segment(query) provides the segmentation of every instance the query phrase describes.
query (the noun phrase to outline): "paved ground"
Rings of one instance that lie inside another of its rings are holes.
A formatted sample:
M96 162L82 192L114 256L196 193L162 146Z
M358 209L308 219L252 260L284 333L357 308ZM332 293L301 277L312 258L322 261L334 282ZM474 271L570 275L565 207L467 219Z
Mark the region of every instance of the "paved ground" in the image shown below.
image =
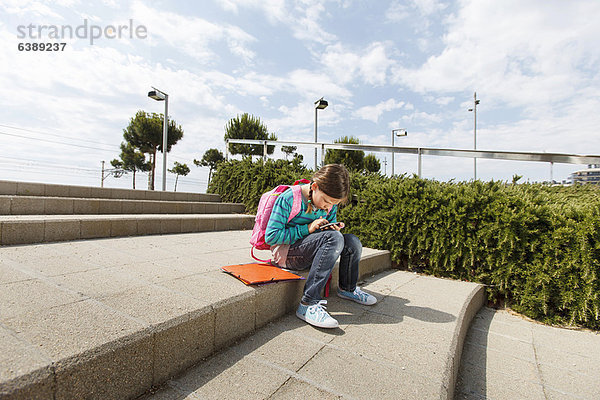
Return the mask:
M472 400L487 399L600 399L600 335L589 331L578 331L546 326L523 318L505 311L499 311L484 307L475 318L467 336L464 349L455 398Z

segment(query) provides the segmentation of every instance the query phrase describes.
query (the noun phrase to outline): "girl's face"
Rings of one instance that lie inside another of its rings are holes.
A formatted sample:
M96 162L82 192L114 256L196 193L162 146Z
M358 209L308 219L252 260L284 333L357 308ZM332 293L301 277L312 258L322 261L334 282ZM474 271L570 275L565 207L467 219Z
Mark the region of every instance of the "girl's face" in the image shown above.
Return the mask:
M312 202L315 207L319 209L326 210L328 213L334 205L340 204L342 200L333 198L327 195L322 191L319 188L317 183L312 183L311 187L313 191L312 198Z

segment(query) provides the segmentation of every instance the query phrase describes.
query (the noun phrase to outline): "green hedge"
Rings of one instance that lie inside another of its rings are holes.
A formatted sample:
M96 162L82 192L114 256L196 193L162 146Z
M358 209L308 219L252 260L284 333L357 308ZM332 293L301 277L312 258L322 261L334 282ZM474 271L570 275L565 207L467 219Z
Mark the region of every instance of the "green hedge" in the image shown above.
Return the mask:
M594 186L552 187L536 184L509 184L498 182L447 183L408 177L391 178L353 174L352 181L353 201L341 210L339 219L347 224L345 231L358 235L365 246L390 250L393 261L407 269L428 273L437 276L478 282L489 285L488 292L491 301L504 303L519 312L543 322L582 326L596 330L600 329L600 279L600 191ZM277 184L291 182L301 177L310 177L311 172L285 161L268 161L265 165L244 160L225 164L217 173L210 188L229 201L245 202L249 212L254 212L261 194Z
M265 163L261 160L253 163L251 157L247 157L242 160L234 160L222 163L218 167L214 174L208 187L208 193L218 193L224 202L244 203L246 207L246 211L253 214L256 212L261 195L280 184L291 184L298 179L311 177L312 172L301 165L298 161L292 162L284 160L269 160Z

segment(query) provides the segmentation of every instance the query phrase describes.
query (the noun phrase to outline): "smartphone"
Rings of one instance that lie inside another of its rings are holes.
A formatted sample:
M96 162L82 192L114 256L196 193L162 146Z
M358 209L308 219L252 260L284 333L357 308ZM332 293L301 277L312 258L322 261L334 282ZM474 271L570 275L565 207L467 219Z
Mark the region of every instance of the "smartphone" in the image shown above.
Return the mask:
M319 229L324 229L334 225L339 227L340 223L341 222L335 222L333 223L329 223L321 226Z

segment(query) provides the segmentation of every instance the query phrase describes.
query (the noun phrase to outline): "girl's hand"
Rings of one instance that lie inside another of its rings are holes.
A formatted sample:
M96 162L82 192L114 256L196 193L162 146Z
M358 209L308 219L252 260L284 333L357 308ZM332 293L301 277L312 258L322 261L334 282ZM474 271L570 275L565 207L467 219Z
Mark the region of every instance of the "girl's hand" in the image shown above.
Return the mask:
M331 229L332 228L334 230L339 231L346 226L345 225L343 222L338 222L338 225L332 225Z
M328 221L327 220L323 218L320 218L316 220L309 224L309 233L312 233L319 229L321 225L324 225L328 223Z

